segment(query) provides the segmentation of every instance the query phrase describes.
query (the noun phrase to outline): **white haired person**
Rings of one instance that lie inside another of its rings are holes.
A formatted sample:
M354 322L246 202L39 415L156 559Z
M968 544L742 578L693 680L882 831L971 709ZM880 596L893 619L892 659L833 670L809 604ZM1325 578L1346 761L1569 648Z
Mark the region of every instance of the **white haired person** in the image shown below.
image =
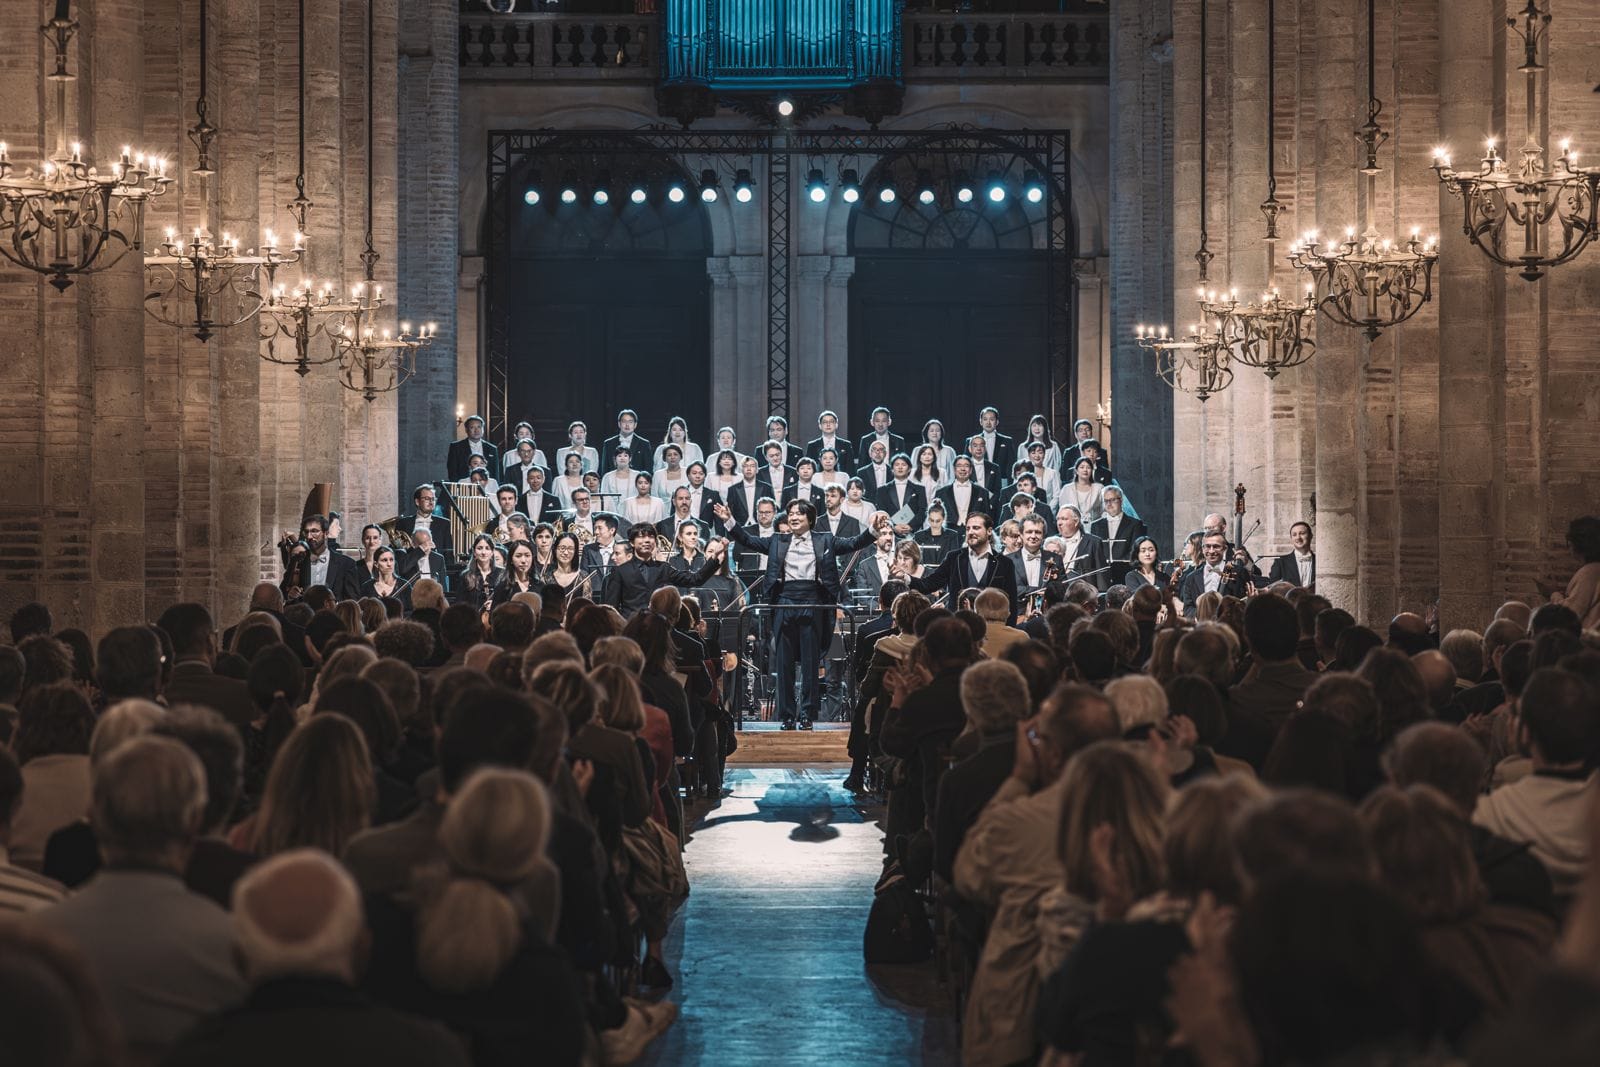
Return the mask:
M358 1062L383 1063L392 1067L464 1067L470 1062L460 1041L441 1024L412 1018L374 1000L355 987L368 944L360 894L352 878L334 858L314 848L282 852L252 869L236 885L232 899L236 949L252 990L243 1004L204 1021L186 1036L164 1061L169 1067L208 1067L213 1064L292 1063L299 1067L337 1067Z

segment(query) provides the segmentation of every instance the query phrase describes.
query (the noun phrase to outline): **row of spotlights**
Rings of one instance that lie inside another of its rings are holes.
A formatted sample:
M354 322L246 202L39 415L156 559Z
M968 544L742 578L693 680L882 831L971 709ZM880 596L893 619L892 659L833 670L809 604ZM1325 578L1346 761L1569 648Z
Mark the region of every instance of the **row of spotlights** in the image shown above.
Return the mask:
M993 170L982 187L975 185L965 173L958 173L952 183L954 197L959 203L968 204L978 197L980 188L984 197L993 204L1002 204L1011 194L1002 176ZM840 178L841 197L847 203L856 204L862 197L862 186L856 169L845 169ZM813 203L824 203L828 197L827 181L822 170L814 168L808 173L806 185L807 196ZM719 179L713 169L702 170L698 192L703 203L715 203L721 195ZM1036 171L1025 172L1022 196L1029 204L1042 203L1046 187ZM734 198L738 203L750 203L755 193L750 170L742 168L735 173ZM919 171L916 185L916 200L923 205L933 205L938 195L927 171ZM592 203L603 206L610 202L609 178L603 174L595 181L591 194ZM563 204L575 204L579 197L577 181L569 174L560 191L559 198ZM688 195L682 183L674 182L667 187L666 198L673 203L682 203ZM877 188L876 195L880 203L891 204L898 199L895 186L886 184ZM629 191L629 200L636 205L645 203L649 193L643 184L634 184ZM541 193L536 182L524 192L524 202L534 206L541 202Z

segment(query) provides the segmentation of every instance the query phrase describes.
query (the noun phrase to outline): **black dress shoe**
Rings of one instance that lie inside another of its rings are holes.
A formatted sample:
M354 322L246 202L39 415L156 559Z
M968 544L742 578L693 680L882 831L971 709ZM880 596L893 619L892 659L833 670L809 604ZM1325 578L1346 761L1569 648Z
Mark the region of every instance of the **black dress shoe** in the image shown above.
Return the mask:
M846 791L854 793L865 792L865 785L863 779L858 777L847 777L842 784L842 788Z
M798 729L804 731L811 731L813 727L812 722L808 719L799 720Z
M662 962L653 957L647 956L641 966L639 978L640 984L648 988L657 989L670 989L673 985L673 979Z
M782 723L780 729L786 731L792 731L796 728L793 720L785 719Z

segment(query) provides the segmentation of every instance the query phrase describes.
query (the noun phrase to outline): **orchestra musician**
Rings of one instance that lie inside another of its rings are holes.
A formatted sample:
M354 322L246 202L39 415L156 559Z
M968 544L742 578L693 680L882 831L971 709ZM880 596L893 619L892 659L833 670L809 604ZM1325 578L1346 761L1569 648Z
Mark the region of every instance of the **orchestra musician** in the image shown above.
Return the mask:
M974 468L972 459L967 456L959 456L953 462L953 481L937 491L936 498L943 504L946 515L952 520L952 526L964 528L966 517L975 512L993 516L993 495L983 486L973 480Z
M1249 585L1237 568L1226 564L1228 546L1226 538L1220 533L1206 533L1201 544L1203 563L1185 574L1179 585L1178 595L1182 603L1185 617L1194 618L1197 600L1205 592L1215 591L1224 596L1246 597L1249 593Z
M848 540L812 530L816 510L809 502L793 501L787 509L788 533L766 537L756 536L737 524L727 507L718 507L717 516L734 540L746 549L766 555L765 586L768 603L775 608L778 639L776 709L786 730L808 730L821 709L817 670L823 651L829 647L840 590L839 557L866 547L888 522L888 516L880 511L869 517L870 529ZM797 710L794 697L795 669L800 671L801 696Z
M422 578L431 578L439 583L448 591L450 586L445 558L434 546L431 533L427 530L418 528L413 536L413 547L400 554L397 561L398 573L410 584Z
M450 444L447 454L447 472L451 481L466 481L470 467L469 458L474 455L483 457L491 471L499 468L497 447L484 439L485 421L481 416L474 414L467 417L464 423L465 437Z
M486 534L479 534L472 539L469 564L462 581L466 601L481 612L485 610L487 604L494 591L500 585L505 573L501 553L490 536Z
M1172 578L1170 570L1164 567L1160 559L1156 542L1150 537L1142 535L1135 539L1132 547L1133 565L1128 572L1123 582L1133 591L1144 585L1153 585L1164 592Z
M921 576L907 578L910 588L925 594L946 592L946 605L958 605L962 590L994 588L1007 594L1009 606L1009 622L1016 619L1018 590L1015 566L1010 558L994 551L992 518L985 513L973 512L965 521L965 549L947 555L936 568Z
M488 606L490 612L502 605L510 602L518 592L539 592L542 587L534 571L534 552L532 544L527 542L519 542L510 546L507 566L500 580L491 593Z
M358 581L364 581L373 575L373 561L376 550L385 543L383 529L375 524L369 524L361 528L360 537L362 549L362 559L357 561L358 573Z
M1043 547L1047 531L1047 524L1043 517L1036 514L1030 514L1020 520L1021 547L1017 552L1009 554L1016 570L1018 587L1022 593L1032 593L1065 575L1064 561L1060 555L1046 550Z
M450 525L441 512L436 512L436 495L432 485L425 483L415 489L413 494L414 514L400 517L398 525L402 529L411 531L414 537L417 532L429 533L431 542L443 554L450 554L453 549Z
M1272 565L1269 576L1272 583L1283 581L1308 589L1314 589L1316 574L1316 557L1312 546L1313 532L1309 524L1302 520L1291 525L1290 532L1292 551L1279 556Z
M666 561L656 558L656 532L653 525L642 524L633 527L629 532L633 557L616 566L605 584L602 601L616 608L627 618L648 607L650 596L667 581ZM712 576L720 565L720 553L726 545L720 541L713 541L706 551L706 561L699 572L678 574L674 583L694 587Z
M554 557L553 548L556 535L552 523L542 522L533 527L531 538L533 549L532 573L536 583L535 591L544 584L546 576L554 566Z
M582 420L575 420L568 425L569 443L556 450L555 465L564 472L569 469L565 458L569 455L578 455L580 459L580 472L598 472L600 460L597 450L587 444L587 426Z
M585 576L580 563L581 547L575 533L567 532L559 535L554 540L552 549L553 563L546 571L538 576L544 584L557 586L569 595Z
M1072 504L1063 504L1057 509L1056 520L1057 532L1063 541L1063 579L1100 572L1107 566L1104 543L1083 528L1081 513ZM1106 574L1100 573L1088 579L1101 592L1109 586Z
M937 548L939 552L938 559L959 548L962 542L962 534L946 524L947 510L942 497L930 502L926 515L926 527L913 533L913 540L924 548Z
M1133 557L1133 544L1148 533L1144 522L1123 513L1124 498L1120 487L1113 485L1104 488L1102 495L1103 514L1089 523L1089 531L1105 543L1107 561L1130 561Z
M910 520L896 522L895 529L898 536L907 536L923 524L928 501L920 486L910 480L911 466L909 457L902 452L894 456L890 463L891 481L877 491L874 501L879 510L896 517L904 510L910 510Z
M291 551L280 586L287 602L299 600L307 589L315 585L325 586L333 593L336 600L354 599L358 597L360 580L357 562L333 549L326 539L327 519L319 514L305 516L302 522L299 540Z
M849 573L849 586L855 593L876 597L885 583L893 580L896 540L892 526L885 526L877 531L874 541L874 550L872 554L858 557Z
M631 409L622 409L617 416L618 435L605 439L600 452L599 463L600 469L610 469L619 450L627 450L631 456L636 455L642 458L650 453L650 442L645 438L635 433L638 422L637 413Z
M591 495L587 489L577 489L572 495L570 509L565 517L567 529L575 531L584 530L591 536L595 534L595 515L592 511Z
M393 549L386 545L380 546L374 556L372 576L364 580L359 587L359 597L382 599L390 597L398 598L406 610L410 611L410 584L402 580L396 572L396 558Z
M856 450L856 456L872 457L871 444L876 443L883 445L884 458L905 452L907 443L902 435L891 433L892 417L888 407L879 406L873 409L868 419L873 431L863 436L860 440Z
M665 584L683 587L692 587L698 583L692 579L705 568L707 557L701 546L703 538L709 544L708 530L703 530L698 521L692 518L677 520L676 529L669 535L673 544L673 550L666 562Z
M580 565L586 570L607 572L611 566L611 553L614 544L618 543L616 537L618 526L617 519L609 513L600 512L594 514L592 521L594 538L584 548Z
M822 456L823 450L832 450L835 455L835 468L845 471L853 470L856 453L850 441L837 435L839 421L836 413L831 410L824 410L817 418L819 436L806 444L804 455L818 461L819 470L823 468Z
M479 532L490 534L500 541L505 542L511 540L509 525L511 518L518 516L527 517L517 509L518 497L516 490L511 485L501 485L496 494L496 500L499 511Z

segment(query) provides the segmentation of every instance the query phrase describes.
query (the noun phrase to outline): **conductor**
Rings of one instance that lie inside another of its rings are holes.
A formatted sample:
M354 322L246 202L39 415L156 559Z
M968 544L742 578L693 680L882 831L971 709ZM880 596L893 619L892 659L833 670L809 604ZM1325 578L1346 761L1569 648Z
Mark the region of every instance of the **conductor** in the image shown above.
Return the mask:
M841 582L837 557L866 548L875 541L879 527L889 522L889 516L881 511L872 512L865 531L851 539L814 531L815 507L807 501L795 500L786 509L789 532L761 538L735 523L729 509L721 503L714 505L714 513L736 543L767 556L765 575L767 602L776 609L778 634L777 707L784 730L800 729L809 731L820 708L818 669L822 652L830 643ZM798 717L794 708L794 672L798 663L802 688Z

